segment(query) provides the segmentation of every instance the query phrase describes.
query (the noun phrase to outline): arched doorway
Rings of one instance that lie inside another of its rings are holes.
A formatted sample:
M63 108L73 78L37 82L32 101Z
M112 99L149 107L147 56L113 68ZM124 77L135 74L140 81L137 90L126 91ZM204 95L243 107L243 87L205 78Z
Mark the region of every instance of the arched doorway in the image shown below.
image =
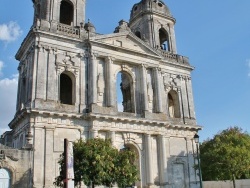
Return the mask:
M130 143L128 143L124 145L124 148L129 149L129 150L134 152L136 154L136 158L134 162L134 164L137 168L139 170L139 174L138 175L139 181L135 182L136 183L132 186L135 186L139 188L143 187L141 185L141 168L140 159L141 161L140 156L140 154L138 150L138 148L136 148L136 146Z
M9 171L3 168L1 168L0 171L0 188L10 188L10 175Z

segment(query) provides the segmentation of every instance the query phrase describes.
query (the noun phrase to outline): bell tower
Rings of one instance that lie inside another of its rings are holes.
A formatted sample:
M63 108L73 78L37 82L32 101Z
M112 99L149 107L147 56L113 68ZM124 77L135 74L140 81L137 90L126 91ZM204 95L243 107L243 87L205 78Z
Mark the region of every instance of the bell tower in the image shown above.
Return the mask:
M20 148L28 146L34 150L33 154L32 169L32 187L53 187L54 178L58 173L58 167L57 163L60 154L63 150L62 139L67 138L72 141L79 138L82 127L74 123L80 119L82 113L86 107L86 65L85 56L86 46L84 42L87 38L87 33L83 26L85 21L85 0L33 0L34 12L34 20L31 29L24 40L15 57L20 62L18 68L19 74L16 113L14 118L8 125L12 129L13 143L13 148ZM25 141L26 135L29 135L29 140Z
M172 16L167 5L163 1L159 0L141 0L140 2L134 5L131 11L130 20L129 25L132 31L136 36L149 43L151 47L169 52L176 54L177 53L176 46L174 27L176 20Z
M63 24L77 27L78 26L85 22L85 8L86 0L53 0L55 1L47 0L32 0L34 5L34 22L38 19L43 21L52 22L62 23Z

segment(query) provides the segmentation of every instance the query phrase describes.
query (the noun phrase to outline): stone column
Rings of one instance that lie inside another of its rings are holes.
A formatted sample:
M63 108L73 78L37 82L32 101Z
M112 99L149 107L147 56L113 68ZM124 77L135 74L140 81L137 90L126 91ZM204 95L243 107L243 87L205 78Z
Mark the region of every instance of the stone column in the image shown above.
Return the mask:
M143 98L144 107L144 111L148 111L148 98L147 85L146 70L145 65L142 64L141 67L141 77L142 83L141 81L142 86Z
M177 53L176 44L175 34L174 25L172 24L168 24L169 32L169 40L170 38L169 42L171 46L171 48L170 48L172 53L175 54Z
M20 109L21 105L21 95L20 97L21 93L21 68L19 65L18 70L19 73L18 80L17 95L16 110L17 111Z
M152 175L152 161L151 144L151 135L147 134L145 134L145 151L146 157L145 155L146 161L146 182L148 186L149 187L154 184L154 181Z
M89 90L90 91L91 103L96 104L97 102L97 60L95 55L93 54L92 54L90 59L91 61L91 69L89 77L90 81L90 85Z
M46 92L46 99L49 100L57 100L55 93L57 93L56 85L57 86L56 80L55 63L55 58L54 49L49 49L48 56L47 67L47 73Z
M107 101L107 106L110 107L115 106L114 103L114 97L113 93L114 93L113 89L112 72L112 66L113 62L111 57L108 57L105 59L106 63L106 86L107 90L106 88L107 98L106 97Z
M190 118L196 119L195 118L195 113L194 108L193 95L192 88L191 77L187 77L186 79L187 95L189 107Z
M35 71L36 71L35 76L36 74L36 79L34 81L36 80L36 99L41 99L46 100L46 88L47 70L48 52L47 50L43 48L39 48L39 54Z
M50 19L51 7L50 9L51 5L50 6L51 2L50 0L47 0L46 7L46 20L49 21L50 21Z
M91 129L90 132L91 134L91 138L97 138L98 136L98 130L95 129Z
M160 153L159 157L160 175L160 185L162 186L166 185L167 181L168 183L167 174L167 160L166 143L166 137L163 135L158 135L159 151L159 155Z
M183 102L181 94L181 91L179 87L177 90L179 103L180 117L183 118Z
M45 178L44 176L46 173L46 166L47 168L46 161L46 157L48 150L47 148L46 150L46 144L48 144L45 137L46 133L46 131L44 128L40 127L36 127L36 125L34 125L34 131L33 135L35 135L35 139L40 141L38 142L34 142L34 151L35 151L33 155L33 181L33 187L44 187ZM38 117L40 118L39 115ZM50 157L51 159L51 156ZM50 167L51 169L51 166ZM50 178L51 180L51 177Z
M189 118L190 114L189 116L189 108L187 95L187 91L185 77L183 76L182 75L180 79L181 83L181 94L182 98L183 112L183 117L188 118Z
M154 68L153 70L154 74L154 86L156 101L155 99L156 103L156 112L161 113L162 111L162 102L161 89L159 77L159 73L158 68Z
M39 56L40 48L36 43L36 46L34 50L34 56L32 60L31 61L33 62L32 81L32 92L31 90L32 94L31 94L32 96L32 100L35 100L37 95L36 92L37 94L37 71L36 71L37 69ZM20 74L20 70L19 73ZM18 76L20 77L20 75Z
M115 144L115 132L114 131L110 131L109 136L109 137L111 140L113 147Z
M79 83L80 87L79 89L80 91L79 95L79 99L81 107L80 109L81 113L85 107L86 103L86 96L87 98L85 91L86 93L86 69L85 65L87 61L87 59L84 55L86 54L79 54L79 62L80 66Z

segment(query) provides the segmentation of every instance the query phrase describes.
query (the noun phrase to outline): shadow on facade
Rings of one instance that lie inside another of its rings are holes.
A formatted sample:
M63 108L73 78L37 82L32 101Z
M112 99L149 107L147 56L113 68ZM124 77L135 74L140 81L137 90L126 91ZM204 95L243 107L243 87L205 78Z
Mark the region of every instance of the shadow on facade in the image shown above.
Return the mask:
M24 187L22 188L27 187L31 187L31 182L32 184L31 179L32 181L31 174L31 169L27 170L27 171L23 173L22 177L20 177L18 181L17 181L13 184L13 188L19 188Z
M199 185L198 176L196 171L194 167L195 161L196 160L195 156L192 151L186 152L187 151L183 151L179 153L181 154L176 155L172 155L167 158L167 167L163 168L162 164L158 164L159 168L159 172L157 176L154 177L154 184L157 186L164 187L168 188L169 187L177 188L186 187L190 188Z

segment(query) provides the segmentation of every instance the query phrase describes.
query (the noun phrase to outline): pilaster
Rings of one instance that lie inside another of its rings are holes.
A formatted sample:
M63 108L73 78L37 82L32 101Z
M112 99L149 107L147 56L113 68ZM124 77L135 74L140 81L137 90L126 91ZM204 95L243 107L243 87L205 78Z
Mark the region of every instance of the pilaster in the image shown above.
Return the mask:
M180 88L177 89L179 104L180 114L180 118L183 118L183 102L181 94L181 92Z
M55 174L54 170L56 169L52 168L52 166L54 166L53 148L54 144L53 142L54 140L54 131L55 127L53 126L46 126L45 129L45 167L44 174L45 180L44 178L45 186L45 187L49 187L53 186L53 181L54 181L51 177L52 174Z
M147 81L146 76L146 69L144 64L142 64L141 67L141 80L143 97L144 111L148 111L148 95L147 88L147 84L146 79Z
M166 185L168 181L167 174L167 153L166 149L167 151L166 144L166 137L163 135L158 135L159 151L159 162L160 170L159 168L160 174L159 172L160 176L160 185L162 186Z
M161 113L162 111L162 103L161 88L159 76L159 72L158 68L154 68L153 70L155 83L154 84L154 88L156 96L156 111L157 113Z
M96 129L91 129L90 132L90 138L98 138L98 130Z
M97 102L97 56L96 58L95 54L92 54L90 59L91 61L91 65L90 63L91 71L90 69L91 74L89 75L90 81L90 85L89 89L90 93L89 96L90 96L92 100L91 101L92 104L96 104Z
M187 77L186 80L187 93L189 108L190 118L195 119L194 103L193 98L192 85L191 81L191 77Z
M106 91L107 95L106 94L107 101L107 105L108 107L112 107L115 106L114 103L114 96L113 92L114 93L112 77L112 66L113 62L111 57L107 57L105 60L106 64L106 89L107 87Z
M149 187L154 184L154 182L152 174L152 160L151 143L151 135L147 134L145 134L145 147L146 157L145 155L146 159L146 182L148 187Z

